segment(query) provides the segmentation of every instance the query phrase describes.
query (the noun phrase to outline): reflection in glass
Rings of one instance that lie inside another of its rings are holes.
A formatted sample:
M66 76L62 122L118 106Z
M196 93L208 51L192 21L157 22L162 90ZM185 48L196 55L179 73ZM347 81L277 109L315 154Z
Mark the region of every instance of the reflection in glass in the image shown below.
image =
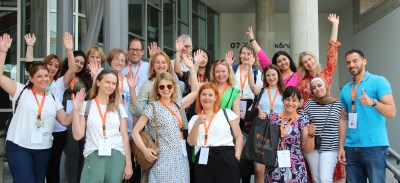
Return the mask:
M164 27L163 31L164 37L164 42L163 40L164 46L166 46L172 48L174 47L174 39L175 21L176 23L175 16L176 8L175 3L169 0L165 0L164 2L163 11L164 23L163 21Z
M86 14L86 0L77 0L78 4L78 13Z
M219 39L219 34L220 30L219 25L220 25L219 20L219 14L211 9L207 9L207 48L206 48L209 52L211 58L220 58L219 52L218 49L220 44Z
M189 35L189 26L185 24L181 23L179 23L178 30L178 35L186 34Z
M85 38L87 29L87 23L86 18L80 17L78 19L78 49L82 50L82 49L84 45Z
M132 33L136 34L140 36L143 36L143 23L144 5L144 1L142 0L131 0L129 1L128 10L129 12L128 17L129 15L128 22L128 31Z
M360 0L360 14L361 14L375 6L379 4L381 2L385 0Z
M192 34L193 46L196 47L205 48L206 44L206 22L202 19L197 16L193 15L192 26Z
M178 0L178 18L182 21L186 23L189 23L189 1L187 0Z
M148 10L147 23L147 39L148 43L155 42L159 43L159 34L160 26L161 14L158 10L151 6L148 6Z
M197 14L199 16L203 18L205 18L206 14L206 6L202 3L198 1L192 1L192 8L193 12Z

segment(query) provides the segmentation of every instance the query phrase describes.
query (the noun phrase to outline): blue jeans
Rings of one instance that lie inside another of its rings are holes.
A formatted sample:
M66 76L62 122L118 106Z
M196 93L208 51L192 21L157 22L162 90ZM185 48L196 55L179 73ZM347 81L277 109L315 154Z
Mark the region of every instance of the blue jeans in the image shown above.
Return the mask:
M35 150L22 147L10 141L6 141L6 150L9 166L13 179L13 183L44 183L47 168L51 155L51 149Z
M345 152L347 163L345 168L346 172L346 181L349 183L366 183L368 178L369 183L381 183L386 182L386 162L388 151L388 146L380 146L378 147L345 147Z

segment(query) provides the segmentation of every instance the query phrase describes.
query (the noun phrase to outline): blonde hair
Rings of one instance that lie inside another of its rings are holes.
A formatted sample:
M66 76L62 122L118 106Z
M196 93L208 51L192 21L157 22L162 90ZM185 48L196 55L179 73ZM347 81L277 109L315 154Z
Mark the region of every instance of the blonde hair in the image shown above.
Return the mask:
M115 75L117 79L116 86L116 87L113 92L109 97L109 101L107 105L107 110L110 111L114 111L118 109L119 107L119 95L120 95L118 90L119 82L117 72L112 70L104 70L100 72L100 74L96 77L96 81L93 82L95 82L99 81L99 82L103 79L104 75L109 74ZM90 91L89 100L93 99L97 97L99 88L96 82L96 84L93 85Z
M89 60L91 54L95 53L93 52L98 52L100 55L101 60L101 64L104 64L105 60L105 55L101 47L97 46L98 45L94 45L90 47L89 48L86 54Z
M154 101L158 100L162 97L161 96L159 93L158 86L161 80L169 81L172 82L173 86L174 89L172 94L171 99L176 99L178 96L178 87L174 79L173 75L168 72L164 72L155 78L154 86L150 96L150 99Z
M316 73L317 77L319 75L321 71L321 67L314 54L308 51L303 51L305 52L301 52L298 58L298 66L297 75L298 75L300 80L305 77L311 74L307 71L304 67L304 63L303 65L302 58L305 56L310 56L315 60L316 68Z
M115 48L111 50L110 50L108 54L107 61L107 63L111 65L112 60L116 57L117 57L121 54L125 56L125 65L129 64L128 63L128 60L127 53L126 53L121 49Z
M222 60L216 60L218 61L214 61L214 63L211 69L210 77L210 81L216 84L217 84L217 82L215 78L215 67L219 65L223 65L227 67L228 71L228 78L227 83L232 86L236 83L236 80L234 72L232 68L227 62L228 61Z
M150 59L149 69L148 74L149 72L149 80L151 80L155 78L156 77L156 73L154 69L154 65L156 60L156 57L160 55L164 56L164 57L166 61L168 66L168 71L166 72L169 72L173 77L174 72L172 66L169 56L164 52L156 52Z

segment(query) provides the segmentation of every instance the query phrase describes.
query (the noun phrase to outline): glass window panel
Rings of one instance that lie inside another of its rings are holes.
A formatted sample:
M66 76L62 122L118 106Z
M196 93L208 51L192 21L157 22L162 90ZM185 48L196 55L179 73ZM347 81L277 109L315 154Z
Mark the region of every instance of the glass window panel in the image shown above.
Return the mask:
M206 48L209 52L211 59L218 58L220 58L219 51L218 49L220 44L219 41L219 16L216 12L210 9L208 9L207 12L207 48Z
M17 0L0 0L0 6L3 7L17 7Z
M192 27L192 34L193 46L196 47L205 48L206 46L206 23L202 18L201 20L198 16L194 16L193 14Z
M57 26L56 28L57 22L57 13L50 13L50 53L52 54L56 54L57 37Z
M4 11L0 10L0 22L3 22L0 24L1 28L0 31L0 35L2 35L6 33L9 34L14 41L7 53L7 54L4 67L4 75L11 78L12 79L16 80L17 72L17 19L17 12L15 11Z
M86 14L86 0L77 0L78 2L78 12L84 14Z
M129 10L128 17L129 15L128 24L128 31L132 33L136 34L140 36L143 36L143 29L144 25L143 21L144 7L144 1L142 0L130 0L129 3L128 12Z
M185 24L181 23L179 23L178 30L178 35L186 34L189 35L189 26Z
M175 16L176 7L175 3L169 0L165 0L167 1L164 1L164 8L163 12L164 22L164 27L163 31L164 37L164 46L171 47L171 48L174 47L174 39L175 21L176 23Z
M51 0L50 3L50 9L55 10L57 9L57 0Z
M189 0L178 0L178 18L182 21L186 23L189 23Z
M84 45L85 38L87 29L86 18L80 17L78 19L78 49L82 49Z
M206 16L206 11L207 7L202 3L201 4L199 1L198 6L197 12L200 17L205 18Z
M155 42L159 43L160 22L161 18L161 13L156 9L154 7L148 6L148 10L147 23L147 42L150 43L154 41Z
M160 1L162 0L148 0L148 4L149 3L155 6L160 7L161 2Z

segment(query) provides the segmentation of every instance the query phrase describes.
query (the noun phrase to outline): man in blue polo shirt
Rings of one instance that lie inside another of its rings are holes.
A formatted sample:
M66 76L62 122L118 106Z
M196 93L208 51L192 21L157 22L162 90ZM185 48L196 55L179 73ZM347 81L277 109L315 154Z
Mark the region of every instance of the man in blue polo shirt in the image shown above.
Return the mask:
M339 124L339 144L338 161L346 165L346 172L347 182L354 183L358 182L363 183L368 181L371 182L385 182L386 161L389 144L385 122L385 118L394 118L396 113L396 108L390 84L387 79L382 76L375 75L368 72L365 69L367 62L362 51L353 49L347 52L345 56L347 68L354 79L343 87L340 96L342 108Z

